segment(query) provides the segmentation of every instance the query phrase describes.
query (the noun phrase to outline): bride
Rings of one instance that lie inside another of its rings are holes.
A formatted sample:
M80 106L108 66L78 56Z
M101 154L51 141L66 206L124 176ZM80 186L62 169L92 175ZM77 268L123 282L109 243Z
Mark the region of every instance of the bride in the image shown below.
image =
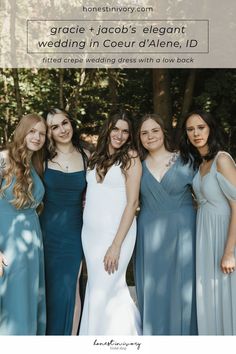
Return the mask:
M141 163L137 154L133 149L133 139L131 123L125 114L115 114L105 122L98 140L97 148L90 161L87 176L87 186L86 201L83 219L82 241L87 267L88 279L80 329L80 335L135 335L140 334L140 315L130 295L126 281L126 271L133 252L136 236L136 225L135 214L138 204L141 170Z

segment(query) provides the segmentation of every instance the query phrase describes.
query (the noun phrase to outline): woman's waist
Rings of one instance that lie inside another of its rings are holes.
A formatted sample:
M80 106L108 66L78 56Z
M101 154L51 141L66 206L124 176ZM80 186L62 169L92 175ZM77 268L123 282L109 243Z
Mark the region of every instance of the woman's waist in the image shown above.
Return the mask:
M0 220L2 215L7 215L11 214L12 216L15 215L36 215L37 217L36 207L21 209L16 209L14 206L7 203L3 205L2 206L0 202Z
M43 213L45 213L51 216L51 215L55 216L56 215L61 216L62 214L72 218L81 214L83 209L82 203L82 199L80 202L75 203L67 202L65 199L64 203L62 200L59 204L57 201L44 200L43 205Z
M64 190L46 190L45 194L44 195L44 200L54 201L61 202L59 201L63 202L67 201L73 203L78 202L81 200L85 189L83 188L80 189Z
M89 192L86 193L85 202L85 206L91 208L91 210L93 210L95 206L96 207L101 210L102 209L112 210L114 207L115 211L117 209L124 209L125 206L127 202L127 197L125 191L121 193L115 193L114 191L110 191L105 193L100 193L96 192L92 193L92 190L89 194Z
M43 200L44 204L64 205L72 206L74 205L78 205L82 204L82 195L77 196L73 196L73 198L69 195L64 195L63 197L56 195L53 195L49 196L45 196L45 198Z
M43 241L45 254L51 252L54 257L60 253L65 256L68 253L72 255L75 254L75 255L83 253L82 252L82 246L81 239L80 235L75 238L71 238L67 237L60 238L59 235L44 234L43 232Z
M114 236L116 233L119 227L121 219L121 217L114 218L107 218L105 215L101 218L96 218L92 219L88 218L84 218L83 221L82 233L88 235L94 234L95 235L99 234L97 235L109 234ZM132 229L136 228L136 218L135 216L129 228L129 232Z
M183 212L187 209L188 210L192 210L194 213L194 209L193 200L192 200L185 201L181 203L177 202L169 203L162 202L164 203L150 203L150 201L146 200L147 201L142 201L140 208L140 214L141 212L158 213L178 213Z
M210 213L219 215L230 216L231 210L229 205L225 203L219 204L221 203L215 203L205 200L200 200L202 201L198 201L198 206L197 208L198 212Z
M56 230L60 230L64 232L68 229L74 230L78 230L81 228L82 220L82 212L80 212L68 213L68 209L66 213L63 213L63 211L55 212L50 212L46 209L47 210L44 210L40 216L40 221L43 227L54 230L53 229L55 228Z

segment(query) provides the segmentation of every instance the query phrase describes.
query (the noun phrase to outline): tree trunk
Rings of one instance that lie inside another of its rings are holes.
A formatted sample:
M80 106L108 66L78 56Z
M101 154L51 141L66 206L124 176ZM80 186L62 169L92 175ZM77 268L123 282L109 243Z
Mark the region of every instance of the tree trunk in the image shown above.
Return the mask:
M10 124L10 112L9 107L6 107L5 119L5 123L3 127L3 134L2 138L1 145L5 146L9 138ZM4 100L6 104L6 106L8 106L9 100L8 94L8 90L7 79L5 75L2 75L3 79L3 82Z
M63 98L64 94L63 88L64 80L64 68L60 68L59 71L59 102L60 108L64 109L64 96Z
M166 125L170 130L172 127L172 113L171 104L170 85L169 70L167 69L153 69L153 93L154 113L159 113Z
M19 81L18 69L17 68L13 68L12 71L12 75L14 82L14 89L15 95L17 106L17 116L19 119L21 118L23 114L22 103L20 90Z
M115 110L117 108L118 104L117 86L116 73L116 71L111 69L108 70L108 71L109 95L109 99L111 106L111 110Z
M196 78L196 69L191 69L187 80L184 94L183 103L182 109L181 116L178 122L178 128L180 127L183 121L185 115L189 112L192 102L194 89Z
M10 98L12 97L11 86L12 85L8 85L8 79L10 74L11 76L11 71L8 69L0 69L0 73L2 81L3 91L1 96L1 100L2 108L0 118L0 146L2 147L6 147L6 144L9 140L15 125L17 119L15 119L14 108L12 107Z

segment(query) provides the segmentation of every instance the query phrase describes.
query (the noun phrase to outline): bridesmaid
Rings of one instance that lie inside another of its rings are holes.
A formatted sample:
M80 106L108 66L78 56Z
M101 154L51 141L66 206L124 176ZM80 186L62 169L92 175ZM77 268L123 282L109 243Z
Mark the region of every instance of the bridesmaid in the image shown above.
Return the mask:
M59 109L53 109L47 114L48 134L47 148L48 154L45 166L44 179L45 187L44 210L41 216L41 225L43 233L45 257L46 281L47 323L46 335L76 335L78 331L81 307L79 290L79 280L83 255L81 241L82 213L82 200L86 185L85 177L86 161L87 157L80 145L78 133L76 129L75 122L70 118L66 112Z
M229 154L223 151L223 145L219 127L209 113L201 111L196 111L187 115L182 127L181 153L186 164L191 162L198 170L193 181L193 187L198 201L197 226L196 261L197 283L197 312L199 335L236 335L236 275L235 271L236 219L236 169L235 162Z
M42 117L35 114L24 115L15 130L13 140L8 149L0 152L0 335L45 335L46 318L43 252L42 237L36 208L43 198L44 188L41 179L43 172L43 147L46 134L46 124Z
M138 219L138 231L136 249L135 273L138 302L142 318L144 335L184 335L197 334L195 295L195 214L190 187L194 175L193 170L187 165L183 165L178 153L171 148L168 136L161 118L158 114L148 114L141 118L138 129L138 148L143 165L143 172L141 182L141 209Z

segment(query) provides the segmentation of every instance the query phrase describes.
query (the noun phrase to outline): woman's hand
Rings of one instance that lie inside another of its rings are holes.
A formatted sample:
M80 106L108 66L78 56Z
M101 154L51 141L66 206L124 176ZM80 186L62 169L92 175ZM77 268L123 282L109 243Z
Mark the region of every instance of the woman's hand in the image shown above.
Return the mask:
M221 269L224 274L230 274L234 271L235 271L236 262L235 261L235 257L233 253L228 253L224 254L221 260Z
M118 270L118 265L120 253L120 247L116 245L113 243L108 249L105 255L104 260L104 265L105 271L109 272L107 273L109 274L113 273Z
M4 272L4 266L7 266L7 263L6 258L5 258L3 253L1 251L0 254L0 277L2 277Z

